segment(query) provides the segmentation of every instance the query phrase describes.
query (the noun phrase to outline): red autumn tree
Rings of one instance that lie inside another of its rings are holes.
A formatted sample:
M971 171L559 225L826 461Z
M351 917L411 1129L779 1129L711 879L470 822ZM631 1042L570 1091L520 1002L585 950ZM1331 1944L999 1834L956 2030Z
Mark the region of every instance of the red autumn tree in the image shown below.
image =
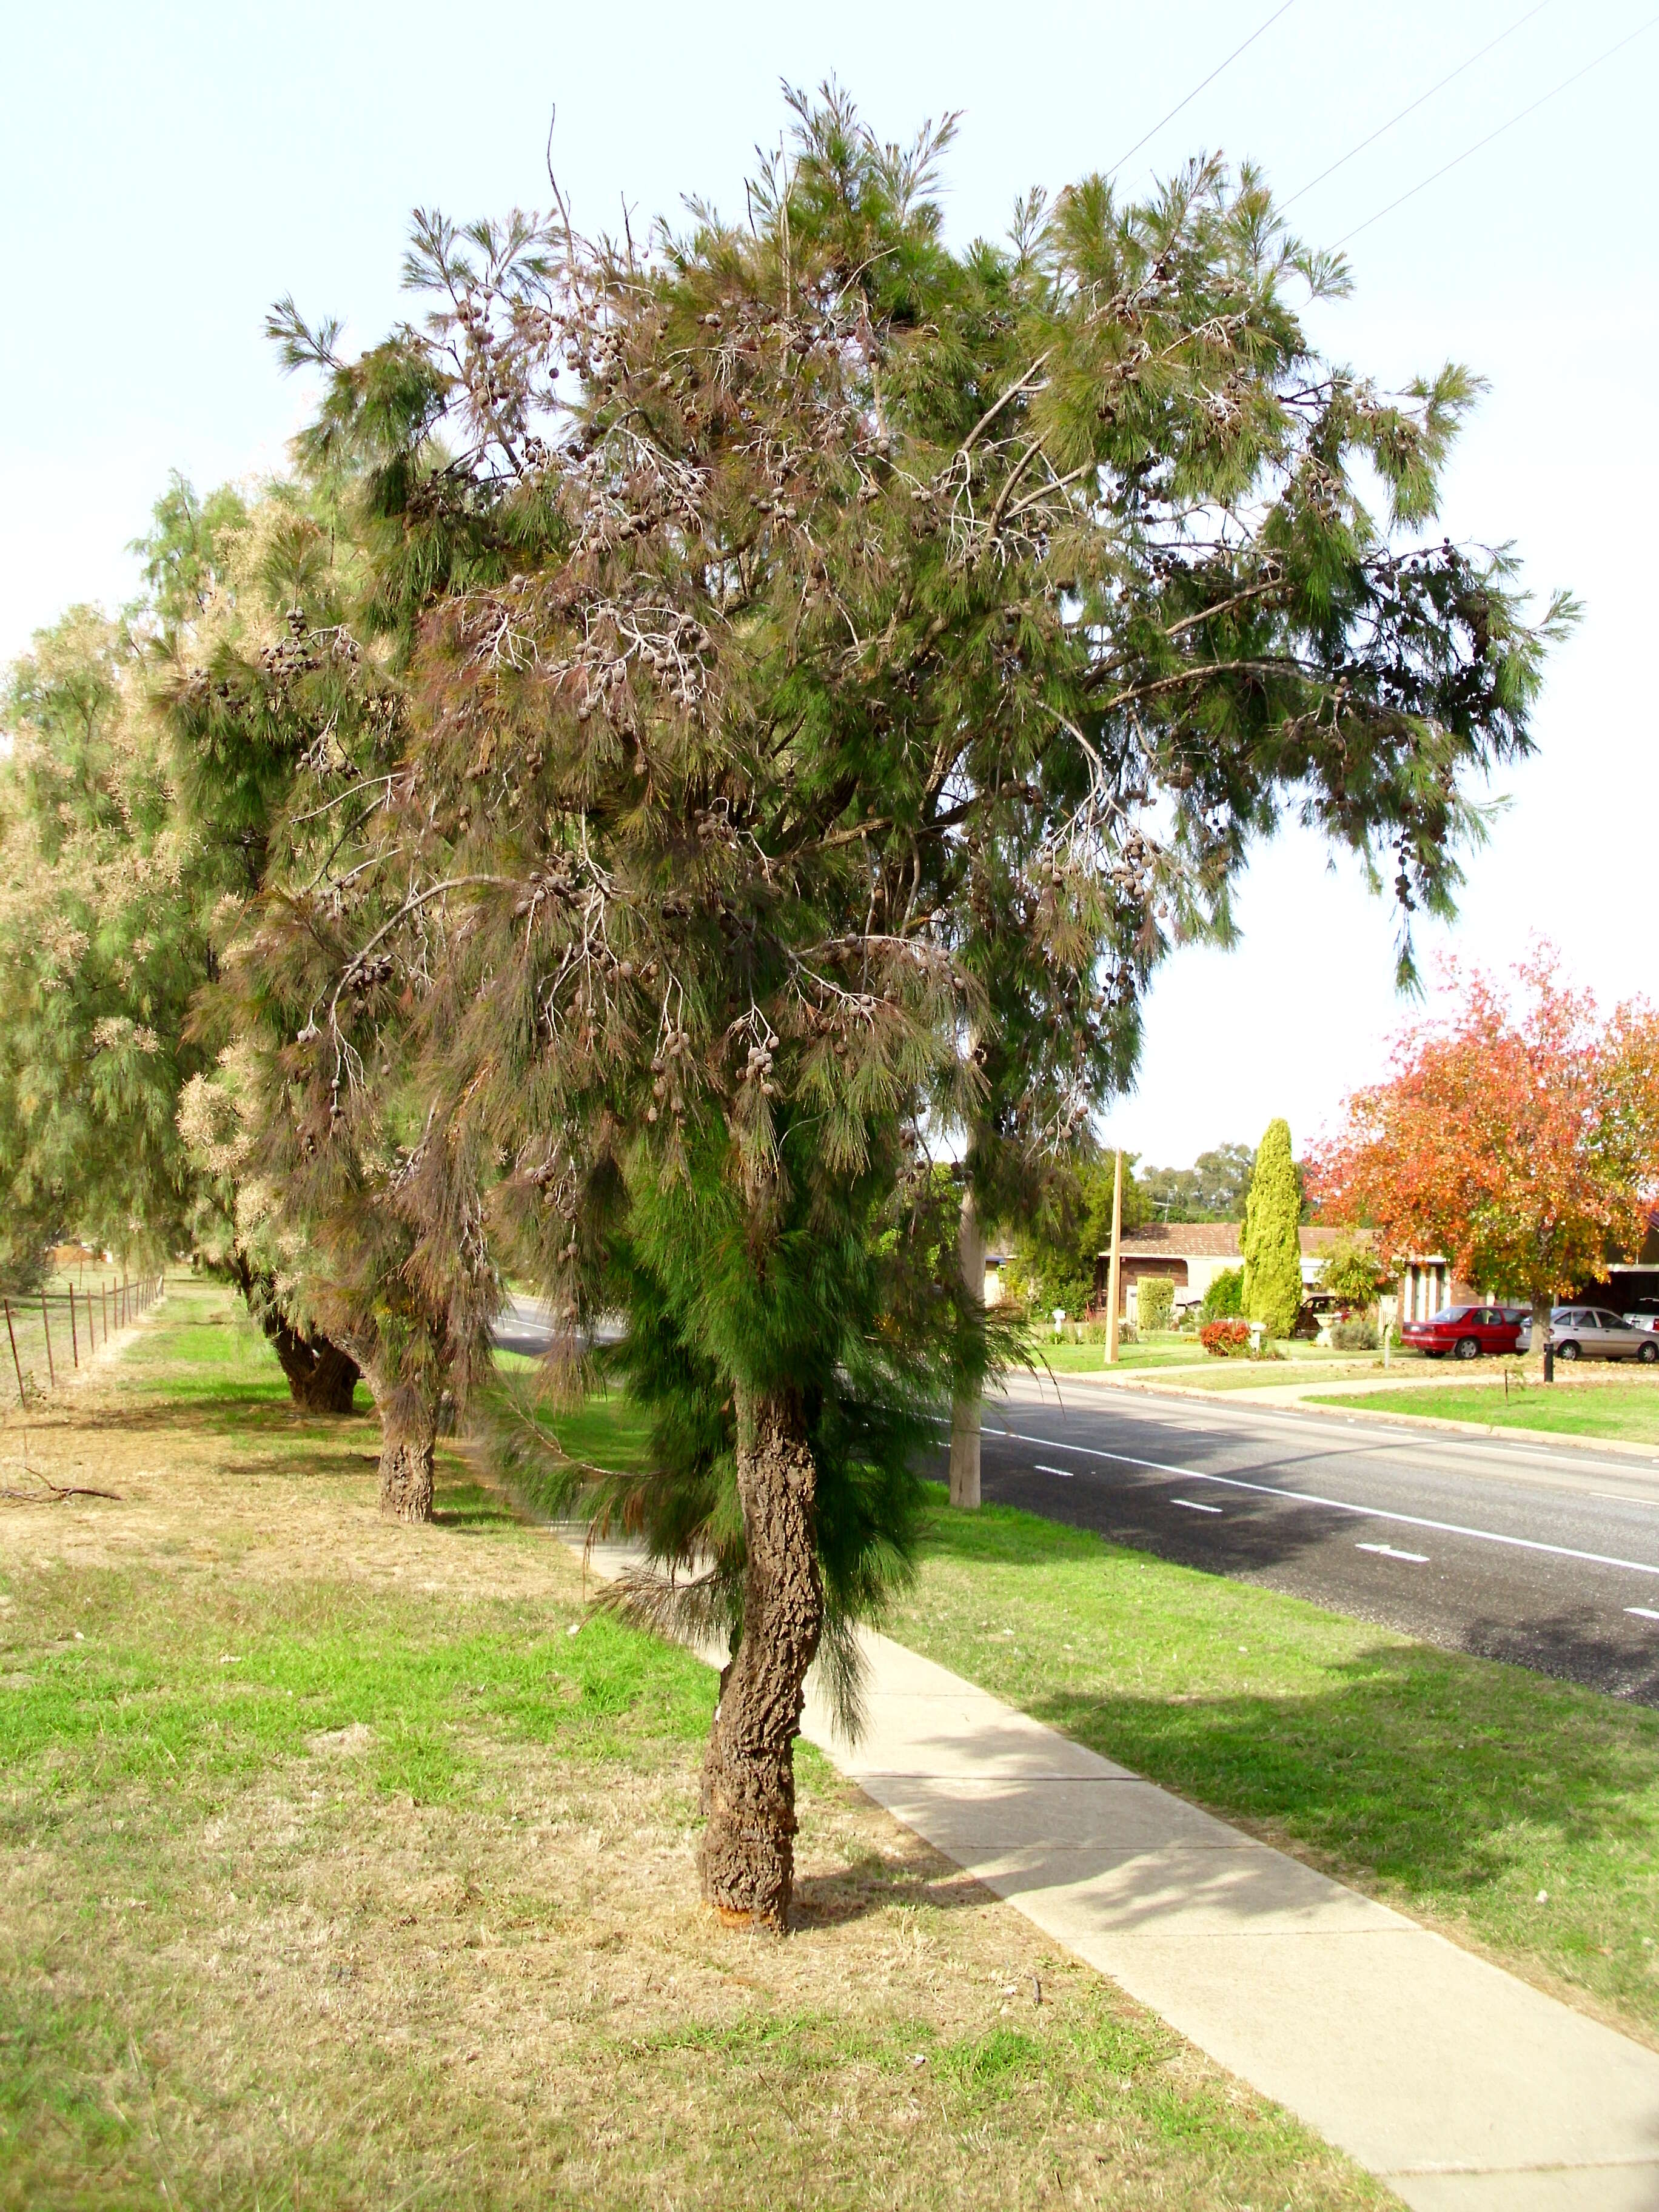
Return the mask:
M1516 968L1512 994L1482 974L1448 970L1446 1010L1401 1036L1388 1079L1347 1098L1342 1130L1315 1150L1309 1186L1323 1220L1370 1226L1386 1263L1418 1253L1443 1252L1464 1278L1495 1295L1532 1304L1534 1346L1547 1348L1551 1305L1602 1267L1611 1252L1638 1247L1659 1184L1659 1012L1641 1000L1625 1003L1604 1023L1591 994L1564 985L1554 949L1542 945Z

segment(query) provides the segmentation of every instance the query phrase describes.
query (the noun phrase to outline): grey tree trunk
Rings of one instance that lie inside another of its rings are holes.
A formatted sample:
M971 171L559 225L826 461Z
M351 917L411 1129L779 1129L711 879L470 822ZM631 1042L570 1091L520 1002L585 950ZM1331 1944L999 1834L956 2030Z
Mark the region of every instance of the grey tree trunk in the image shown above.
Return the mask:
M981 1399L976 1392L972 1397L953 1401L949 1475L950 1502L953 1506L976 1510L981 1504ZM964 1285L975 1300L983 1298L986 1241L970 1185L964 1191L958 1236L958 1255Z
M720 1692L704 1761L702 1797L707 1824L698 1856L702 1896L728 1922L758 1923L781 1932L786 1929L793 1886L795 1816L792 1744L799 1729L805 1675L817 1650L823 1620L823 1592L815 1553L816 1473L799 1402L790 1392L760 1395L738 1391L737 1474L747 1548L743 1625L739 1644L721 1676Z
M1554 1377L1554 1356L1551 1335L1553 1302L1547 1298L1541 1302L1534 1297L1532 1306L1531 1351L1534 1356L1541 1353L1542 1378L1546 1383L1553 1383Z

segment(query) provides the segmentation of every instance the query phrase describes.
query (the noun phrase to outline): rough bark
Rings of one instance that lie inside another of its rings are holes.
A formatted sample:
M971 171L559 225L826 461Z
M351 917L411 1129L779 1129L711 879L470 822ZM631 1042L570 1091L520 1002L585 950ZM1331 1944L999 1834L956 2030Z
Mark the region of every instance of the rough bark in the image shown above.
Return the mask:
M307 1335L273 1315L265 1320L265 1330L286 1376L294 1403L307 1412L343 1415L352 1411L354 1389L361 1372L357 1361L327 1337Z
M800 1726L805 1675L817 1648L823 1609L815 1541L816 1474L799 1401L790 1393L759 1395L738 1392L738 1480L745 1533L746 1560L743 1628L738 1646L725 1670L702 1772L702 1808L708 1820L698 1858L703 1899L728 1920L786 1929L793 1885L793 1843L796 1828L792 1745Z
M256 1271L239 1248L232 1255L228 1272L271 1345L289 1383L293 1403L309 1413L342 1414L352 1412L354 1389L362 1371L358 1360L327 1337L297 1329L283 1316L277 1304L272 1276Z
M981 1503L981 1395L977 1390L970 1396L953 1401L949 1475L950 1503L954 1506L977 1510ZM984 1297L986 1241L970 1185L964 1193L958 1236L958 1255L964 1285L975 1301Z
M433 1518L435 1422L418 1413L412 1417L392 1403L383 1403L379 1500L381 1516L408 1523L429 1522Z

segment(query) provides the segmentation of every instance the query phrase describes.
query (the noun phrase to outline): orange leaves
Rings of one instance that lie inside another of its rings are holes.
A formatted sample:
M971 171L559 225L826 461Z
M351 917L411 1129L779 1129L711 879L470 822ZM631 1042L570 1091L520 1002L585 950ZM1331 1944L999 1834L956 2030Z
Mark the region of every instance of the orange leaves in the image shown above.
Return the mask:
M1553 948L1541 945L1516 966L1510 994L1486 975L1449 970L1446 1010L1401 1038L1389 1079L1355 1093L1346 1103L1346 1127L1316 1152L1310 1181L1324 1218L1370 1225L1386 1260L1443 1254L1468 1279L1492 1292L1534 1298L1559 1296L1597 1273L1613 1250L1639 1245L1647 1209L1659 1187L1659 1012L1640 1002L1626 1004L1601 1023L1593 995L1565 986Z

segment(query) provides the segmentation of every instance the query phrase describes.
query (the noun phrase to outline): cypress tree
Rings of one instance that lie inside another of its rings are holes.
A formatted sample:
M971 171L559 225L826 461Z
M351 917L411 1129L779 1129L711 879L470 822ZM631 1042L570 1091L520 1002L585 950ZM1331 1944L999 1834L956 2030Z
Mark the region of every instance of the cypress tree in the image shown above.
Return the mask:
M1287 1121L1279 1117L1269 1124L1259 1148L1246 1204L1243 1241L1245 1312L1250 1318L1264 1322L1271 1336L1287 1337L1292 1333L1302 1299L1299 1237L1301 1194L1291 1152L1291 1133Z

